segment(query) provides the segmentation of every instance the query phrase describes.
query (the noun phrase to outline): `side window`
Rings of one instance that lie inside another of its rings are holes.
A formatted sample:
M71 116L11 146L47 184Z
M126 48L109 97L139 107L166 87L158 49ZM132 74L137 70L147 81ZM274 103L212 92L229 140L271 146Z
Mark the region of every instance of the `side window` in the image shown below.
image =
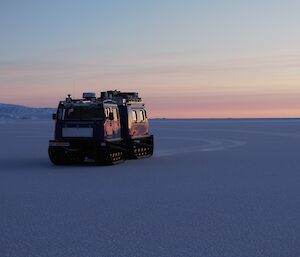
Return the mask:
M112 111L112 109L108 107L106 107L105 110L105 115L108 120L109 116L109 115Z
M137 122L137 111L136 110L132 110L132 120L135 122Z
M113 111L114 121L117 121L119 117L118 118L118 113L116 108L113 108Z
M139 114L140 118L139 116L139 121L142 121L140 122L145 121L145 117L144 112L143 110L139 110Z
M108 120L109 117L110 109L111 108L107 107L105 109L105 115Z

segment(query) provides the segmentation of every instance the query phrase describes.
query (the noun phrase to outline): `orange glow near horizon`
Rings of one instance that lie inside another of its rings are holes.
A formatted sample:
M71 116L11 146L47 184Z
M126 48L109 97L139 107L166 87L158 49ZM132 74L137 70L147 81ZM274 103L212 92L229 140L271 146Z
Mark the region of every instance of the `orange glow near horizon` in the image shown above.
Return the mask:
M265 96L241 97L242 96L228 97L223 96L197 97L193 96L181 98L182 97L161 98L149 97L141 95L146 105L148 112L148 116L151 118L295 118L300 117L300 108L298 100L298 96ZM61 94L61 97L56 96L48 97L39 96L29 97L30 93L22 98L14 98L12 97L10 101L2 101L6 103L36 107L51 107L56 108L59 100L65 99L66 94Z
M61 77L54 66L48 65L42 68L38 65L28 68L14 71L14 67L10 67L6 72L2 72L2 78L6 78L5 83L0 81L1 92L0 102L37 107L56 107L59 100L64 99L69 92L75 98L81 98L82 92L95 92L99 95L101 91L117 89L123 91L138 91L148 108L149 117L154 118L279 118L300 117L300 68L293 66L294 58L291 62L292 68L286 63L290 58L268 58L277 61L276 65L272 65L260 67L254 60L239 60L237 64L231 61L214 63L214 68L199 68L192 70L190 66L184 67L180 70L173 68L174 64L168 66L150 70L146 67L138 71L134 71L135 66L125 72L117 71L111 74L102 75L95 71L79 67L78 70L85 70L84 75L79 76L72 70L66 69ZM279 62L284 62L281 66Z
M68 93L77 98L81 97L82 92L95 92L99 95L101 91L117 89L123 91L137 91L144 100L148 108L149 117L164 118L219 118L300 117L300 65L300 56L273 56L269 57L209 60L202 61L191 58L183 62L182 58L171 56L168 63L165 58L159 57L142 60L129 60L119 68L111 64L104 65L99 72L99 64L97 60L89 59L82 59L80 64L34 63L30 65L9 66L0 68L0 85L1 89L0 102L39 107L56 107L59 100L63 99Z

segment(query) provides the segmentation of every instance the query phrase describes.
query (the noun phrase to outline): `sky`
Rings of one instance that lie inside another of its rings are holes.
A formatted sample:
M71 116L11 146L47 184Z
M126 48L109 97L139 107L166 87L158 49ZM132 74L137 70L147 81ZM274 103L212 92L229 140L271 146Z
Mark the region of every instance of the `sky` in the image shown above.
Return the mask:
M28 1L0 0L0 102L40 107L53 107L69 93L74 97L80 97L83 91L97 92L115 89L129 91L138 91L145 101L150 117L183 118L229 118L270 117L300 117L300 1L292 0L254 0L250 1L238 0L184 0L157 0L145 1L137 0L49 1Z

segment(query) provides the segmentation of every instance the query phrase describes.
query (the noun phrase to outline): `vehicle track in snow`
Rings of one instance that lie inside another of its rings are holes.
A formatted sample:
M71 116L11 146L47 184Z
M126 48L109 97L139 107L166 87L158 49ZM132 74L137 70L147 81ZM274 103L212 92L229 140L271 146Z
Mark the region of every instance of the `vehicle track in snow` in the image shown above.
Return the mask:
M171 149L159 150L155 151L155 152L154 156L159 157L171 156L179 154L192 153L198 152L219 151L241 146L246 144L246 142L237 140L227 139L214 139L204 138L184 137L161 137L160 140L180 140L185 141L187 140L195 142L195 141L202 142L203 144L191 146L175 147L177 148Z
M268 132L252 130L248 130L240 129L242 130L232 129L199 129L195 128L197 129L186 129L190 132L219 132L238 133L242 133L259 135L270 136L282 137L291 138L300 139L300 134L292 133L288 133L272 132ZM178 131L182 131L181 129L177 129L175 128L171 130ZM162 128L161 130L166 130L166 128Z
M161 137L160 140L179 140L183 141L187 140L195 142L196 141L203 143L200 145L176 147L175 149L168 149L156 150L154 156L160 157L169 156L180 154L190 153L197 152L216 151L220 151L232 148L241 146L247 144L247 142L237 140L229 139L206 138L184 137ZM287 138L300 139L300 134L290 133L270 132L258 131L254 130L234 129L201 129L196 128L192 129L186 129L190 132L208 132L225 133L223 132L232 133L241 133L259 135L278 137L283 137ZM172 128L173 131L183 131L180 129ZM161 130L167 130L167 128L161 128Z

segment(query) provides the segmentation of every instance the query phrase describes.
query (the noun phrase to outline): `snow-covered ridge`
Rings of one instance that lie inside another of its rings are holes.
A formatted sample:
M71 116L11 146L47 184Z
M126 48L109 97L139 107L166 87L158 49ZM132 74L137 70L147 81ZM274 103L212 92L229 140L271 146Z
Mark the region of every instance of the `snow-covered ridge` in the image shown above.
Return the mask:
M26 119L34 120L39 119L51 119L52 112L56 112L54 108L37 108L29 107L18 105L6 104L0 103L0 120L5 120Z

